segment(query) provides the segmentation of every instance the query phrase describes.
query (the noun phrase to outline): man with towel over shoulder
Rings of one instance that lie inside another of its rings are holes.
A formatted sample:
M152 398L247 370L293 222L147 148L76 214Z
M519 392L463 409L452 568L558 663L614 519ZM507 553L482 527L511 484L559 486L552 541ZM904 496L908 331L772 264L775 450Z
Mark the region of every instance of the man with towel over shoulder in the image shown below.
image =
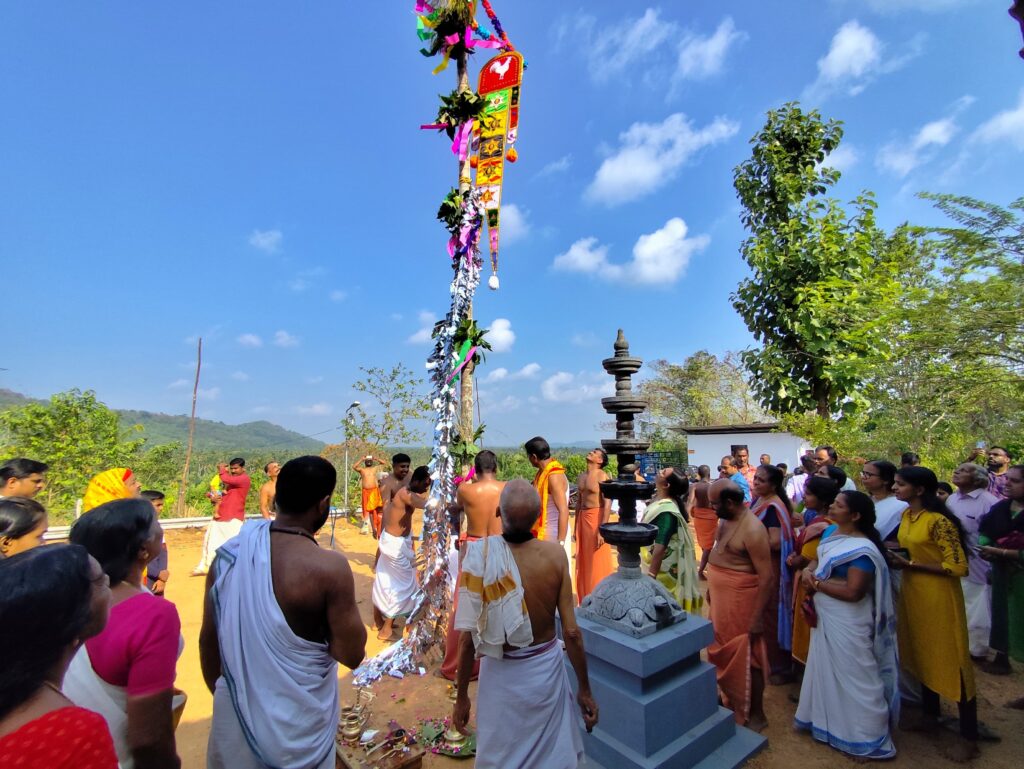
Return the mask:
M569 567L563 548L555 542L537 540L531 531L541 511L540 494L524 480L512 480L502 490L499 507L504 533L468 544L463 556L455 628L463 632L452 726L463 732L471 714L468 688L474 655L481 658L478 698L476 769L573 769L584 752L564 663L562 646L555 634L555 612L559 615L566 649L578 683L578 705L588 732L598 723L598 707L591 694L581 633L576 625Z
M214 696L213 714L207 754L207 769L332 769L335 765L335 737L339 716L337 663L354 669L364 658L366 633L355 602L353 574L343 554L320 548L314 536L327 520L336 478L334 466L318 456L303 456L284 464L276 485L277 518L246 524L239 535L221 547L210 570L200 638L200 658L204 680Z

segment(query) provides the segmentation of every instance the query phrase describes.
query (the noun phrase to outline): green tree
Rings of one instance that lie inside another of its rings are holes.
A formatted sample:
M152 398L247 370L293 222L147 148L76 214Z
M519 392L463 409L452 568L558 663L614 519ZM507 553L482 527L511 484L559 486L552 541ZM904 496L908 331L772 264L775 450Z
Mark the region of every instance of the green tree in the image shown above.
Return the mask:
M749 234L741 250L754 275L740 283L732 303L761 347L741 354L755 393L764 410L785 414L814 410L822 416L858 405L864 370L886 354L885 331L892 325L887 310L895 306L900 293L899 264L875 223L875 199L867 192L853 200L851 215L834 199L821 197L841 176L837 170L827 166L827 156L838 147L843 134L840 122L823 120L817 111L803 112L795 102L768 112L766 124L751 140L753 156L735 169L734 186L745 211L740 216Z
M649 363L652 375L640 384L640 394L649 404L643 419L649 432L660 439L668 434L669 429L680 425L701 426L762 421L766 415L753 396L740 360L735 353L727 352L721 358L703 349L688 356L680 365L661 359Z
M32 403L0 413L0 427L5 454L9 456L26 456L49 464L48 483L40 501L56 512L68 512L74 509L75 500L81 497L91 476L112 467L129 466L143 444L143 440L128 438L138 427L122 429L117 414L98 401L94 392L73 390L53 395L47 404Z
M369 398L373 403L364 403L358 408L346 430L349 438L384 447L406 446L416 444L421 440L422 433L417 424L430 416L430 403L422 393L423 380L415 377L410 369L400 363L388 370L379 367L361 368L366 377L354 383L353 389Z

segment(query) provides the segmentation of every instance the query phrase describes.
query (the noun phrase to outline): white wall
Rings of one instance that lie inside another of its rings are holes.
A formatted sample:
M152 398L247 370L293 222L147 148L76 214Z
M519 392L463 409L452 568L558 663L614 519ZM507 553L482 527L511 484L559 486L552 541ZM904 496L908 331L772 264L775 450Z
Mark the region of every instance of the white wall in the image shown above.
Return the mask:
M782 462L788 464L790 473L798 464L799 458L805 450L813 447L802 439L787 432L755 433L739 433L732 432L719 434L692 434L687 436L689 464L696 465L706 464L712 469L712 478L717 477L716 469L722 457L732 453L731 446L744 444L748 447L750 464L755 465L759 464L759 454L766 453L770 455L773 465Z

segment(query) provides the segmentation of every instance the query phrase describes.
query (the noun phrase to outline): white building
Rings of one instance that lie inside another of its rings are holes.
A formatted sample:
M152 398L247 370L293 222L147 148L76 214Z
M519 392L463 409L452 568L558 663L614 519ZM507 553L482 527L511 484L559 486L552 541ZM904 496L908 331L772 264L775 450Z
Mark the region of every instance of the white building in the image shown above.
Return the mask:
M777 423L752 423L754 424L721 425L702 427L681 426L672 429L687 436L689 465L708 465L712 471L712 478L717 477L716 469L724 456L734 454L739 447L747 447L750 464L758 466L760 454L769 454L772 464L786 463L791 473L799 462L799 458L807 450L813 449L812 445L805 440L788 432L780 431Z

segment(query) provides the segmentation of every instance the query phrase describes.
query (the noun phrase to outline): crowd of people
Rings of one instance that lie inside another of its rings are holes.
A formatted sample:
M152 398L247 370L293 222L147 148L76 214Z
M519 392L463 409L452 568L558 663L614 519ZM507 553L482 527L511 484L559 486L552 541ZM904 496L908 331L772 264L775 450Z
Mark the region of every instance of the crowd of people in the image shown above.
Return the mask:
M793 724L814 738L856 758L889 758L895 754L894 729L937 730L941 698L958 705L960 739L949 753L957 761L975 757L980 734L974 668L1009 674L1011 658L1024 662L1024 470L1000 447L974 453L952 473L950 490L943 498L939 479L913 455L859 462L861 491L842 470L835 450L826 445L798 459L793 475L765 455L752 466L744 449L722 459L715 480L709 467L660 469L641 519L656 532L643 557L644 574L661 582L689 612L707 611L715 634L707 658L716 668L721 700L743 725L765 727L764 686L800 682ZM431 473L398 453L387 464L369 455L353 468L363 480L367 529L377 540L371 619L359 616L351 569L341 551L320 547L315 536L328 520L338 473L319 456L275 464L259 494L261 517L242 525L250 483L242 457L223 464L199 574L206 572L204 616L199 641L203 677L215 700L207 757L208 767L332 766L339 713L337 666L361 663L371 622L381 640L398 641L415 602L423 560L416 556L413 515L427 504ZM187 697L173 685L184 641L177 609L161 595L170 576L160 520L164 494L145 490L129 468L112 468L91 479L67 543L41 547L50 521L37 496L45 488L46 464L17 458L0 466L0 689L0 765L18 757L24 767L179 767L174 734ZM537 436L523 447L536 472L533 480L498 481L497 456L481 450L451 503L450 567L456 588L440 674L455 682L454 727L464 729L470 714L468 682L478 677L477 766L575 766L582 752L579 718L589 731L599 721L574 610L614 568L615 557L600 531L614 513L602 490L609 456L592 449L577 482L572 516L569 480L546 440ZM508 701L528 702L529 729L505 729ZM575 698L563 662L565 653L577 679Z
M895 756L894 729L934 731L940 728L940 699L958 705L960 739L947 753L957 762L976 758L981 730L978 721L974 666L994 675L1010 673L1009 658L1024 660L1024 608L1020 600L1024 590L1024 465L1013 465L1005 447L974 451L953 473L948 492L942 496L938 477L912 453L903 454L900 466L883 459L859 461L862 492L839 466L835 450L825 445L800 458L799 470L791 477L763 455L761 466L749 466L744 453L722 458L719 481L710 480L710 468L702 465L690 490L690 509L702 554L697 574L708 583L709 614L716 635L707 657L717 668L721 697L739 722L760 730L767 724L763 706L764 685L800 682L794 724L820 741L856 758L883 759ZM708 515L697 510L715 511L718 527L712 533ZM1024 710L1024 696L1006 705Z

